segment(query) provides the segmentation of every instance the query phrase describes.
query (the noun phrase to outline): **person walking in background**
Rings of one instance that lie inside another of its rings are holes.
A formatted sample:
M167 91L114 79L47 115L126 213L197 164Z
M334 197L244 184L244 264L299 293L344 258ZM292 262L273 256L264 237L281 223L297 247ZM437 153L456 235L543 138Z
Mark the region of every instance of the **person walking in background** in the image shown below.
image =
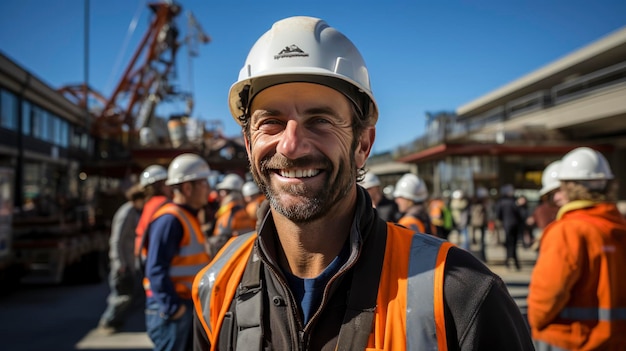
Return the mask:
M475 235L477 230L479 234L479 239L478 244L480 245L479 252L479 257L483 262L487 262L486 253L486 233L488 222L487 202L488 196L487 189L483 187L478 187L476 193L470 205L469 212L469 236L472 243L476 243Z
M527 198L523 195L516 198L516 204L518 208L520 218L520 222L518 228L518 240L521 240L523 247L527 248L531 246L534 239L532 235L532 228L527 224L527 220L530 215Z
M145 257L146 241L144 241L144 234L154 214L162 205L171 200L171 191L169 187L164 184L167 177L167 171L163 166L154 164L147 167L143 170L140 176L140 183L144 190L146 201L138 223L135 230L135 240L134 251L136 259L136 267L143 273Z
M374 174L369 172L364 175L363 180L358 184L367 190L372 200L372 204L381 218L388 222L396 222L399 218L399 211L396 202L388 198L383 194L379 178Z
M258 232L241 235L230 240L210 265L197 275L193 288L196 313L194 349L353 350L376 349L384 350L467 349L530 350L532 346L529 333L521 314L500 278L467 252L433 236L421 234L382 219L377 215L367 191L357 184L365 173L364 167L374 143L378 110L370 88L368 71L359 52L349 39L321 19L299 16L278 21L255 44L229 94L231 112L241 127L253 177L268 199L270 211Z
M111 232L109 244L109 258L110 264L109 281L110 293L107 298L107 306L99 321L98 332L107 335L119 331L127 319L129 310L137 295L140 278L135 266L134 254L135 232L146 197L140 184L136 184L127 190L125 194L127 200L114 214L111 225Z
M549 164L544 170L542 174L542 187L539 191L540 199L540 204L536 207L531 216L527 218L527 225L532 228L537 228L537 232L531 247L535 252L539 247L539 243L544 229L552 222L556 219L559 208L565 204L564 198L560 189L560 182L558 179L558 172L561 161L557 160Z
M597 151L586 147L580 147L569 152L562 159L558 171L561 191L567 203L560 208L555 221L548 225L542 236L539 255L530 280L528 299L528 318L537 350L626 350L626 280L623 276L626 265L626 221L617 209L615 201L616 185L612 171L605 157Z
M470 241L468 229L469 219L469 202L462 190L455 190L452 194L452 198L449 205L453 220L454 226L458 234L460 245L463 249L469 250L470 246Z
M146 330L154 345L155 350L187 350L191 348L193 311L191 297L191 286L196 273L210 262L210 257L205 250L205 239L197 216L200 209L206 204L210 188L207 180L211 170L205 160L196 154L186 153L175 157L168 166L166 185L171 187L173 194L172 201L166 203L156 211L146 231L147 241L147 258L145 262L145 276L143 283L146 296Z
M436 232L436 236L442 239L447 240L450 233L453 227L453 221L452 216L448 207L441 195L434 195L429 203L428 208L429 217L434 227Z
M407 173L402 176L396 184L393 194L399 210L401 214L400 218L397 223L406 227L417 233L421 233L435 235L436 230L431 221L425 205L428 198L428 191L426 186L420 178L413 174Z
M501 196L496 203L496 217L501 222L505 235L506 258L505 263L506 267L510 269L510 261L513 261L515 268L519 271L521 268L517 253L517 244L521 221L520 213L514 195L514 187L510 184L506 184L501 187Z

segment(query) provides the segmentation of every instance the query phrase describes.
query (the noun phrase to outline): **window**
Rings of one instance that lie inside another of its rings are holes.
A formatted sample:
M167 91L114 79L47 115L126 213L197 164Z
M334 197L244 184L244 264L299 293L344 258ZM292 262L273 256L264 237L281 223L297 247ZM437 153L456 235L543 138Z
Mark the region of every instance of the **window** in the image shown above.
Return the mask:
M23 135L31 135L32 119L32 106L30 102L26 100L24 100L22 106L22 131Z
M17 125L18 111L17 98L14 94L10 92L5 90L0 90L0 126L12 130L17 130Z

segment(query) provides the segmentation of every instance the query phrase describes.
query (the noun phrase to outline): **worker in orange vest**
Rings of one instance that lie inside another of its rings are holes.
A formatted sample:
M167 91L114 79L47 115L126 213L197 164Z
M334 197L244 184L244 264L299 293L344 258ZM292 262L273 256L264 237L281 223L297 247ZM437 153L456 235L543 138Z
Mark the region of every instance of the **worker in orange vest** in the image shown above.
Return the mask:
M219 193L220 203L220 207L215 215L215 224L212 236L208 238L208 250L213 257L225 243L230 238L238 235L255 230L256 218L250 218L246 210L245 204L242 193L242 189L244 181L239 175L232 173L227 175L215 186Z
M531 277L528 298L528 318L537 350L626 350L626 280L623 276L626 265L626 221L619 212L614 200L614 177L608 162L600 152L582 146L571 151L562 158L557 172L561 190L566 201L557 214L557 219L544 230L540 244L538 258Z
M193 314L191 295L192 282L196 273L209 263L210 257L205 250L205 238L197 215L201 208L206 204L210 187L208 183L210 169L205 160L198 155L190 153L184 153L174 158L169 165L165 184L172 188L172 201L166 203L155 212L145 234L148 239L143 284L146 295L146 331L153 343L155 350L186 350L190 348Z
M428 198L428 191L426 186L420 178L413 174L407 173L402 176L398 181L394 189L393 195L400 211L402 217L398 220L398 224L402 225L414 231L414 232L435 235L437 230L432 223L425 204Z
M241 126L253 176L268 198L270 211L258 231L233 237L194 281L193 296L196 311L194 350L272 349L277 350L471 350L533 350L529 332L518 308L501 279L469 253L431 235L424 235L383 220L377 215L366 190L357 185L365 173L364 167L374 143L378 109L370 88L368 72L360 53L349 39L322 20L309 17L292 17L277 22L254 45L229 95L231 112Z
M246 205L246 212L255 223L255 228L258 216L258 210L263 202L266 198L264 194L262 194L257 184L253 181L249 181L243 184L242 190L242 194L244 198Z

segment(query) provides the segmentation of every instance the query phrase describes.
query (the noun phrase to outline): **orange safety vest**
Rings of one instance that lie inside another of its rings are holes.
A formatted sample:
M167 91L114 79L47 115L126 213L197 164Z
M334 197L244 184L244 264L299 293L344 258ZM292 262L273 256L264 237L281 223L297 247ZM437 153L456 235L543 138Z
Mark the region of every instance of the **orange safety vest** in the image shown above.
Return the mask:
M246 213L247 211L249 217L255 222L257 221L257 211L261 204L266 198L265 195L261 194L259 196L250 202L246 205Z
M223 235L231 236L235 233L240 234L254 230L256 221L251 219L246 212L245 208L233 202L231 202L220 207L215 217L216 217L215 225L213 233L214 236Z
M429 235L415 234L410 230L387 222L387 238L374 315L373 327L368 340L368 348L383 350L421 350L430 349L447 350L447 344L444 315L444 298L443 291L445 263L448 251L452 244ZM210 264L199 272L194 282L192 296L197 315L209 339L212 350L216 350L221 326L232 302L249 259L257 234L250 233L231 239Z
M559 213L560 219L548 225L541 239L541 250L531 278L528 297L528 316L533 338L537 343L550 345L569 350L626 350L626 280L622 276L626 268L626 221L621 217L614 204L606 203L594 203L590 201L573 201L562 207Z
M167 214L174 215L179 221L183 228L183 236L180 243L178 253L172 260L170 267L169 275L173 282L177 294L183 299L190 299L192 286L195 275L210 262L210 256L206 253L204 243L204 236L201 230L198 219L182 208L173 203L167 203L157 210L153 217L153 221L163 215ZM151 296L152 292L148 278L143 278L143 284L147 296Z

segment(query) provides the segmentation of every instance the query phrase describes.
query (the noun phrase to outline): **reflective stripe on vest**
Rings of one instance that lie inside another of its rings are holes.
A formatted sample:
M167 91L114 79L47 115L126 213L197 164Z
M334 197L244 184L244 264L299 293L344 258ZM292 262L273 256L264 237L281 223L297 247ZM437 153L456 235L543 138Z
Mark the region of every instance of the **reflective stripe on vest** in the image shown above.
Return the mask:
M239 283L239 279L243 273L248 258L252 250L253 243L257 236L255 232L253 232L233 237L229 241L211 262L211 264L206 267L198 274L193 287L194 294L193 294L195 300L196 295L200 303L194 302L197 309L198 315L204 318L199 318L204 326L206 331L212 331L211 318L211 310L207 307L211 305L211 294L216 282L217 274L221 272L229 276L237 277L236 282ZM216 307L223 309L224 313L220 313L218 319L217 324L221 323L225 314L229 307L235 291L238 284L229 284L233 289L227 289L220 294L230 302ZM241 258L237 261L239 264L241 273L237 275L230 270L235 267L231 264L227 266L234 258ZM226 266L227 270L225 273L221 270Z
M626 308L617 308L613 309L603 308L595 308L573 307L565 307L559 314L559 318L586 321L626 321Z
M412 237L409 264L409 273L407 287L406 336L407 350L446 350L445 322L443 320L443 274L445 257L451 244L433 236L417 234ZM439 333L440 339L436 338Z
M185 211L174 204L166 204L157 211L154 216L155 219L163 215L168 214L174 215L180 222L183 228L183 237L177 254L172 261L169 270L169 274L176 287L177 293L183 298L189 298L191 291L194 277L200 270L206 266L210 259L204 248L204 243L199 239L204 237L197 221L193 221ZM149 281L144 278L144 288L150 289Z

